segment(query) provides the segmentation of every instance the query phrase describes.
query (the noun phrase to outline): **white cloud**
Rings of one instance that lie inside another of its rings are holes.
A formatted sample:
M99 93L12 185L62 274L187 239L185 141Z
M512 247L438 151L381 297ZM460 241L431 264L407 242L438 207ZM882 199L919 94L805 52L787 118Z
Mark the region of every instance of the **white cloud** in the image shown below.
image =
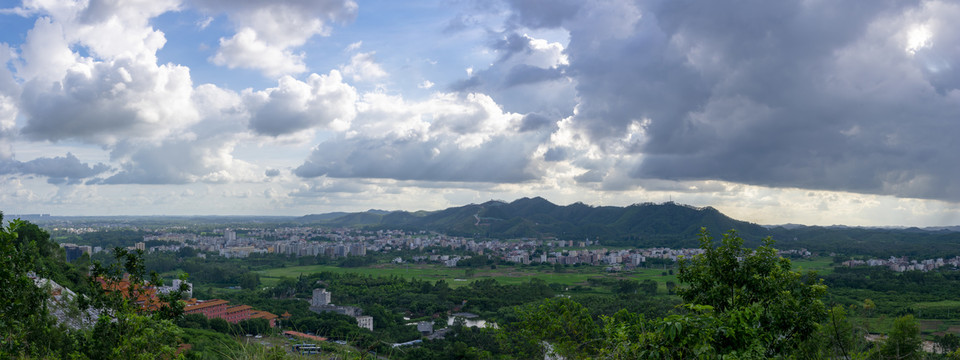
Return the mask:
M323 176L338 178L379 178L409 180L470 182L521 182L537 179L540 171L531 157L543 135L535 133L516 134L524 118L520 114L504 113L490 97L482 94L459 96L455 94L435 94L427 101L408 103L398 97L372 93L364 95L357 118L345 135L322 142L304 164L293 171L299 176L309 178Z
M351 57L351 62L347 65L341 67L341 69L345 75L349 76L355 81L372 81L380 79L388 75L379 64L375 62L374 56L376 52L368 52L366 53L358 53Z
M106 145L114 144L122 138L137 138L156 139L196 122L198 117L190 99L193 90L188 68L179 66L136 63L126 60L107 62L86 61L73 65L65 76L53 86L38 79L25 83L21 100L21 110L28 121L21 132L31 139L56 141L68 139L75 139L90 143Z
M210 60L216 64L234 68L247 68L256 69L271 77L288 74L298 74L307 70L303 60L304 54L293 49L303 45L314 36L330 36L330 23L351 21L357 14L357 4L351 0L293 1L259 1L238 3L234 1L214 0L197 0L193 3L203 10L212 13L226 12L237 31L231 38L220 38L220 47L217 52Z
M207 16L197 22L197 27L201 30L203 30L207 28L215 19L211 16Z
M428 80L424 80L424 81L419 84L418 83L418 88L423 89L431 89L435 84L432 82Z
M245 104L250 113L250 128L260 134L275 136L290 134L301 131L323 127L345 130L356 115L356 104L358 97L356 90L344 82L340 73L336 70L331 70L329 74L324 75L312 74L305 82L286 76L280 79L277 87L258 91L248 91L243 94Z
M150 27L149 20L159 15L179 8L180 0L132 0L123 2L100 0L90 1L25 1L23 7L28 13L47 15L61 27L66 41L71 44L79 44L87 47L93 56L105 59L129 58L147 61L155 59L156 50L162 47L166 41L163 33Z
M362 45L362 41L358 41L348 45L344 50L346 52L351 52L359 49Z
M294 53L286 48L272 45L258 38L257 32L250 28L242 28L231 38L221 38L219 48L216 54L209 59L212 63L230 68L248 68L260 70L270 77L274 77L286 74L298 74L308 70L303 61L304 53Z

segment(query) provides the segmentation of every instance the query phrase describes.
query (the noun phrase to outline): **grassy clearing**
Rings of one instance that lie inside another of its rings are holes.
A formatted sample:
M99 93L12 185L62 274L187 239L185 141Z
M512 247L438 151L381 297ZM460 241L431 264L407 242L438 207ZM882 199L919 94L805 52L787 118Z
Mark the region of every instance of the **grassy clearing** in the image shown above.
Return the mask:
M960 335L960 320L924 319L918 319L922 335L927 336L938 335L942 335L949 332ZM893 316L888 317L882 316L880 317L854 317L850 318L851 322L857 327L868 330L871 333L887 334L892 327L893 323L897 317Z
M795 259L791 259L793 271L816 271L820 275L826 275L832 273L834 268L833 265L833 259L829 257L815 257L817 258Z
M919 302L915 303L915 307L923 309L934 308L953 308L960 307L960 300L941 300L943 301L927 302Z

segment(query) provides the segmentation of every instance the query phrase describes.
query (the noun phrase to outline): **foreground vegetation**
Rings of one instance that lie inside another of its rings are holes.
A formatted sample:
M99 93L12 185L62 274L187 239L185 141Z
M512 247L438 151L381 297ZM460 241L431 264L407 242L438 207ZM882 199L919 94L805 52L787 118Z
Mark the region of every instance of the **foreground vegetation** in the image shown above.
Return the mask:
M144 254L116 250L111 257L83 257L71 265L63 261L63 253L41 228L14 220L0 232L0 358L253 358L291 358L290 344L260 320L234 324L197 315L184 315L174 293L158 311L146 311L91 278L115 284L126 274L134 284L159 284L160 276L147 277L150 270L169 276L190 274L199 298L220 298L290 317L280 320L283 328L318 334L346 345L323 343L323 351L345 358L383 357L401 359L528 359L554 355L569 358L640 359L721 358L804 358L885 359L960 358L959 341L951 328L960 304L953 295L960 281L955 271L898 274L875 268L833 269L830 258L793 261L777 256L769 239L756 249L748 249L736 233L727 233L717 243L705 232L697 237L704 254L682 261L680 265L613 274L591 266L556 267L497 264L451 269L417 265L390 265L377 258L358 266L316 258L253 257L248 259L198 258L191 252ZM48 301L50 289L35 286L30 273L64 285L81 295L67 307L104 309L89 327L68 328L49 316L60 305ZM336 304L356 305L374 317L374 332L357 327L354 318L339 314L310 312L306 300L317 286L329 289ZM498 327L475 328L449 318L454 312L472 312ZM427 320L447 333L442 339L425 339L410 323ZM920 350L923 334L937 346L935 354ZM415 346L393 346L411 340L424 340ZM266 336L255 342L245 334ZM94 277L85 273L92 264Z

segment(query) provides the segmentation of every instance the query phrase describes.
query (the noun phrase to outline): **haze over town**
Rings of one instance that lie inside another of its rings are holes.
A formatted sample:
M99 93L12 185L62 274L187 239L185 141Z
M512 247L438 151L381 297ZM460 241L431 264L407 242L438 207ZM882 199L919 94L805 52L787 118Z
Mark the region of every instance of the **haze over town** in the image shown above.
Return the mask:
M0 13L0 157L0 209L7 214L102 215L218 214L297 215L338 211L439 209L490 200L540 196L559 204L622 205L671 201L715 208L737 219L765 224L779 223L928 226L960 224L960 167L956 167L960 128L960 34L951 27L960 16L960 4L947 1L889 2L749 1L745 2L621 1L257 1L188 0L112 1L22 1L3 1Z

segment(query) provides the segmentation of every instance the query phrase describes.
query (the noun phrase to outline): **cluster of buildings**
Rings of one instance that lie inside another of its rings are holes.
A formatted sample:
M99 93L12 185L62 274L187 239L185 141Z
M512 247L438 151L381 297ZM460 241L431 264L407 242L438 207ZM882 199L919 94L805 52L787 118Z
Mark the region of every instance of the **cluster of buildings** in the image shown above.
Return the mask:
M144 237L144 241L153 240L173 241L180 244L151 247L149 251L165 251L176 250L183 246L194 247L201 251L218 253L222 256L243 258L256 253L272 253L290 256L323 256L334 258L353 256L364 256L369 252L388 252L400 250L413 250L430 251L435 253L415 256L410 259L396 258L394 262L401 263L406 261L439 263L454 268L461 260L470 259L469 255L435 255L443 249L467 252L520 264L542 263L568 265L584 264L599 266L607 266L609 270L631 269L642 266L651 258L675 261L682 256L689 257L704 252L698 248L675 249L662 247L654 248L614 250L587 248L596 245L596 241L586 240L531 239L527 238L504 240L491 239L481 240L424 232L407 232L400 230L363 231L355 229L307 227L286 227L273 229L243 229L244 235L238 236L236 230L226 229L215 230L223 236L202 236L184 233L169 233ZM780 251L781 255L810 256L810 252L804 249Z
M331 303L332 294L324 289L313 289L313 294L311 301L310 310L317 313L334 312L353 317L356 319L358 327L365 328L373 332L373 316L362 316L362 309L352 306L339 306Z
M447 249L455 253L469 253L519 264L539 263L569 265L583 264L598 266L607 266L608 270L632 269L643 266L649 258L676 261L680 256L691 257L704 251L698 248L673 249L664 247L654 248L609 250L605 248L593 249L597 242L590 240L577 241L571 240L521 238L508 240L464 238L423 231L409 232L398 230L367 231L344 228L300 227L273 228L217 229L212 237L178 231L144 236L144 241L136 244L142 250L144 242L154 240L164 241L168 244L143 249L152 251L177 251L184 247L196 248L202 254L212 252L228 258L243 258L255 254L281 254L294 257L309 256L323 256L331 258L354 256L364 256L370 253L404 250L424 251L424 255L405 259L398 257L393 262L439 263L454 268L462 260L469 259L471 255L437 255ZM812 254L805 249L779 251L780 255L808 257ZM64 244L70 253L95 252L100 249ZM911 270L913 265L905 264L905 270Z
M888 259L849 260L841 263L845 267L868 266L881 266L897 272L912 271L931 271L941 267L947 266L960 267L960 256L945 260L942 258L922 260L920 261L914 260L910 260L906 257L896 257L892 256Z
M59 246L65 250L66 257L66 261L71 262L79 258L84 254L90 255L104 251L104 249L100 246L79 245L71 243L61 243ZM145 242L138 242L133 246L127 248L127 250L137 250L146 251Z

